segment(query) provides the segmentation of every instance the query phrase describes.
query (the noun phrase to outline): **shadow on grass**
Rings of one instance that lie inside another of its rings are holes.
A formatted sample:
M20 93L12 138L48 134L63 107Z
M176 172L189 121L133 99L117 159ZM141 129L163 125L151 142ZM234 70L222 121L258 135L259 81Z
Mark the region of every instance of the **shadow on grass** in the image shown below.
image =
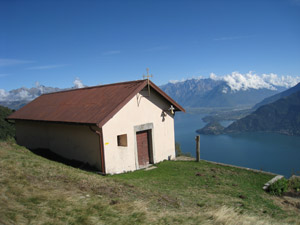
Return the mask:
M72 167L81 169L86 171L100 173L100 172L96 167L92 166L87 163L81 162L82 161L68 159L57 154L48 149L39 148L37 149L30 149L30 151L37 155L41 156L52 161L58 162Z

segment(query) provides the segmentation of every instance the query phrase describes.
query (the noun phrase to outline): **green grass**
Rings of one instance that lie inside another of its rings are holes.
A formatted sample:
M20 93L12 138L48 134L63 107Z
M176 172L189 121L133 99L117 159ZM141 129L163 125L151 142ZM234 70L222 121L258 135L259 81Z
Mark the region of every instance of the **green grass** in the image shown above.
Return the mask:
M230 167L221 166L206 162L168 161L158 164L156 169L147 171L143 170L119 175L103 176L90 172L80 170L40 157L11 141L9 142L0 142L0 224L285 224L299 224L300 220L299 209L283 202L288 199L271 196L262 190L262 185L273 177L268 175Z
M224 204L229 207L239 208L243 212L254 212L258 215L265 214L265 211L269 211L271 215L276 215L276 217L284 217L285 213L280 207L276 206L266 193L262 189L263 184L272 178L272 176L260 173L257 173L230 167L226 167L206 162L180 161L175 162L171 161L167 161L157 165L158 169L147 171L135 171L137 172L112 176L116 180L123 180L140 187L145 190L161 194L163 198L169 200L169 206L173 207L188 206L183 209L188 211L193 210L198 210L197 206L218 207Z

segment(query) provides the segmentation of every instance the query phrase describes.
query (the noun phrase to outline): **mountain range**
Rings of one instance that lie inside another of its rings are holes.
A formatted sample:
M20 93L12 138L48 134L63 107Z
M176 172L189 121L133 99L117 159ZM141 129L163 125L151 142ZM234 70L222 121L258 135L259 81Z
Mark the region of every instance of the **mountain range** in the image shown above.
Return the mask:
M276 101L280 99L288 96L292 94L298 92L296 91L300 91L300 83L297 84L297 85L289 89L287 89L287 90L274 95L264 99L264 100L260 102L253 107L253 109L257 109L261 106L268 104L269 104Z
M194 108L201 107L246 107L250 108L256 104L264 99L287 89L284 87L278 86L274 86L271 88L242 88L238 90L234 90L226 81L222 80L216 80L209 78L205 79L190 79L185 81L173 83L170 82L159 87L164 91L180 104L186 107Z
M24 87L12 90L7 93L3 94L0 98L0 105L13 109L18 109L22 107L34 99L45 93L48 93L55 92L63 90L63 89L56 88L50 87L46 87L42 85L36 85L36 87L28 88Z
M203 134L213 134L213 135L234 133L247 132L275 132L290 135L300 135L300 83L295 86L283 92L270 97L264 100L256 105L257 109L248 115L242 118L237 120L227 127L221 126L217 119L213 120L208 118L209 122L204 128L197 130L198 133Z
M210 78L189 79L178 82L170 82L159 87L176 101L183 106L190 109L205 108L250 108L264 99L280 93L292 85L296 81L283 77L279 78L273 74L258 76L250 72L247 74L240 74L236 72L221 78L212 74ZM43 86L37 83L36 87L28 88L23 87L7 92L0 88L0 105L6 106L12 109L18 109L42 94L64 90L64 89ZM73 88L80 88L84 86L79 79L75 79Z
M253 132L260 131L276 132L285 134L290 135L300 135L300 90L288 96L282 98L272 103L264 105L260 107L254 112L247 116L241 119L236 121L226 128L225 128L223 133L247 132L249 131Z

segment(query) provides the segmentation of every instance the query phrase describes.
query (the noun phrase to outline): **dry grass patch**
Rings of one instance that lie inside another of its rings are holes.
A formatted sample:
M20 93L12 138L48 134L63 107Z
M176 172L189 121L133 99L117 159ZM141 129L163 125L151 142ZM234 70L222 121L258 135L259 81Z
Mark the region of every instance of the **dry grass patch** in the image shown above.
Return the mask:
M92 172L88 172L45 159L12 142L0 142L0 224L276 224L277 220L281 224L286 223L297 224L300 217L295 208L285 203L277 197L273 197L262 191L261 187L270 177L266 175L258 174L244 170L228 168L207 163L183 162L164 162L157 165L158 169L147 171L142 170L126 174L104 177Z
M225 206L222 206L222 207L213 211L208 212L210 215L211 220L211 224L230 225L241 225L239 224L246 225L281 225L285 223L281 222L279 223L273 219L269 217L263 218L258 218L257 216L244 214L241 210L238 209L234 210L233 208L229 208Z

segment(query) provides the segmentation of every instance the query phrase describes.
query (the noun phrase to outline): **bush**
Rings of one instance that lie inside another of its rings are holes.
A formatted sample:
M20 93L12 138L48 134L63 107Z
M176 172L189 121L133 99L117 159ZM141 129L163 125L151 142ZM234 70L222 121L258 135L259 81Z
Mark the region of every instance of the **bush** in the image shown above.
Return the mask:
M290 178L288 184L289 188L294 190L295 191L299 192L300 190L300 178L295 177L291 177L293 178Z
M180 156L184 156L191 157L191 154L189 153L183 153L181 149L180 143L176 142L175 143L175 149L176 157Z
M268 189L271 194L275 195L280 196L287 191L288 187L288 182L285 178L281 178L283 179L278 180L269 186L269 189Z
M182 152L180 144L181 143L175 142L175 149L176 157L183 155L182 154Z
M10 115L13 111L6 107L0 106L0 140L5 140L7 139L15 136L15 128L14 124L8 123L10 122L5 121L5 118Z

